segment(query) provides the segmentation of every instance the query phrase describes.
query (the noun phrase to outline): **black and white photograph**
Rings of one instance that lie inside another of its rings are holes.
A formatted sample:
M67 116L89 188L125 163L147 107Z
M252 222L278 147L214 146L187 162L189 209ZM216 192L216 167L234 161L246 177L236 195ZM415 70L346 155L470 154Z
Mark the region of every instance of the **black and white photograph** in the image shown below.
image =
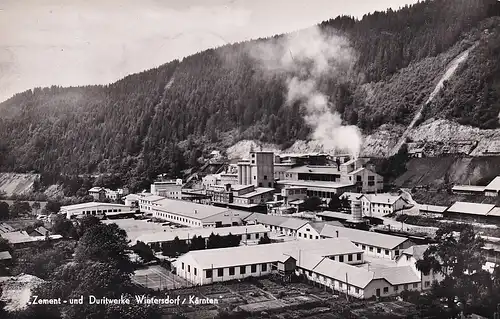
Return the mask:
M0 319L500 319L500 0L0 0Z

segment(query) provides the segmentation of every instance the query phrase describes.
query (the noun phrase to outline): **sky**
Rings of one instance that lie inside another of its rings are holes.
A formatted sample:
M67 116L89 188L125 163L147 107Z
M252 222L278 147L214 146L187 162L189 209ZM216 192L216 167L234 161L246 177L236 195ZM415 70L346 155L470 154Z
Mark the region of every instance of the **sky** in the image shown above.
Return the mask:
M406 4L416 3L416 0L228 0L31 0L0 0L0 102L15 94L36 87L44 87L53 85L70 86L111 83L129 74L143 71L206 49L230 43L299 30L337 16L344 14L361 18L366 13L385 10L389 8L397 9Z

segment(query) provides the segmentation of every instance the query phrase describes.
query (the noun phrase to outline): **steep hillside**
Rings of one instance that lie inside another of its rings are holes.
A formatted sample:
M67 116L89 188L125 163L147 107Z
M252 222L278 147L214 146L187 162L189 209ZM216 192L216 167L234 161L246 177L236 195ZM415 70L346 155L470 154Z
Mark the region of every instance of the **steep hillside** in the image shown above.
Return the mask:
M366 15L360 22L345 16L321 23L317 42L297 45L289 41L302 33L230 45L196 54L179 61L173 61L157 68L127 77L111 85L74 88L53 88L36 89L19 94L0 105L0 170L23 172L29 171L75 173L112 172L122 175L135 188L144 180L161 172L177 175L206 151L245 139L252 139L275 144L281 149L290 148L297 140L326 139L335 144L350 145L355 129L346 125L355 125L370 136L364 142L368 152L377 153L378 141L384 141L382 148L391 149L428 97L452 60L474 43L479 43L471 52L466 65L444 85L443 90L423 112L423 120L438 116L476 127L498 128L499 98L498 49L500 45L499 3L494 0L437 0L423 2L396 12L392 10ZM283 63L274 68L255 58L255 52L264 48L268 61ZM319 105L324 116L316 117ZM310 51L318 46L321 52Z
M38 174L26 174L4 173L0 173L0 194L4 194L7 196L11 196L14 194L23 194L31 192L35 183L40 177Z
M407 165L407 171L395 180L396 185L402 187L425 186L434 189L442 188L446 185L459 184L469 184L474 185L483 183L491 180L496 176L500 175L500 157L496 156L470 157L468 156L447 156L435 158L412 158Z

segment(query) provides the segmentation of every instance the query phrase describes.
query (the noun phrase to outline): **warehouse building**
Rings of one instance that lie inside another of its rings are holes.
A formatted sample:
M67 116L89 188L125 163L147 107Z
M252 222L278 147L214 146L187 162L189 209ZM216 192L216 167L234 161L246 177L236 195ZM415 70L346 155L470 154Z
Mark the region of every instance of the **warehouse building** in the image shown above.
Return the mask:
M211 234L223 236L226 236L230 234L238 236L243 243L253 243L266 236L269 236L269 231L262 225L250 225L246 226L238 226L214 228L202 228L174 229L142 235L133 240L132 245L139 241L151 246L152 245L172 242L177 237L179 240L187 242L195 236L199 236L207 240Z
M246 218L251 213L237 210L207 205L199 204L191 202L171 199L163 199L152 201L151 210L153 217L174 223L190 227L213 227L234 226L241 225L244 218Z
M383 234L375 232L361 230L330 225L326 225L322 230L320 234L321 238L346 238L353 242L357 246L361 248L367 256L372 256L377 258L390 259L394 259L401 254L401 251L414 245L408 238Z
M86 203L64 206L60 208L60 214L65 214L68 219L70 219L85 216L95 216L101 218L105 217L107 213L130 212L131 210L130 206L118 204L95 202Z
M366 299L376 296L394 296L405 290L421 290L420 280L410 266L379 268L371 270L355 266L363 262L363 252L346 239L336 238L330 239L251 246L244 246L212 250L192 251L180 257L175 264L177 274L192 283L202 285L245 278L250 276L259 277L274 273L285 275L292 273L301 274L309 279L333 290L345 293L357 298Z
M305 241L297 241L262 245L244 246L209 250L191 251L180 257L175 264L177 274L192 283L201 285L244 278L251 276L262 276L289 266L294 269L296 262L301 260L301 254L311 253L334 260L342 260L346 263L359 264L364 262L362 251L348 240L339 238L338 239Z
M492 204L485 204L465 202L456 202L446 210L442 215L448 218L468 221L483 222L487 222L496 221L500 220L500 207L496 207Z

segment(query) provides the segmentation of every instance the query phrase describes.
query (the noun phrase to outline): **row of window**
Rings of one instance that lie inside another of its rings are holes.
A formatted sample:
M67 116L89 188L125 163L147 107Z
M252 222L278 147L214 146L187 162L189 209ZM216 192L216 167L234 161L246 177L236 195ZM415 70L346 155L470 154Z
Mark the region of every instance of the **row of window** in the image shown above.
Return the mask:
M362 245L357 243L353 243L358 247L361 247L361 249L366 251L366 245ZM368 248L369 252L373 252L375 251L375 247L371 246L368 246ZM386 249L385 248L384 253L387 256L391 255L390 254L390 250ZM382 254L382 249L380 248L376 248L377 255L378 254ZM396 255L399 255L399 251L397 249L396 251Z
M165 218L172 221L178 221L182 223L188 224L196 226L201 226L202 224L201 222L194 220L167 213L160 212L156 212L157 216Z
M205 271L206 278L213 278L215 275L221 279L224 275L224 268L218 268L216 269L209 269ZM228 267L229 276L234 276L236 273L236 268L239 268L239 275L243 275L247 273L247 266L241 266L237 267ZM187 273L191 273L191 265L185 265L183 261L181 265L181 270L185 270ZM260 266L260 272L268 272L268 264L263 262ZM252 274L257 273L257 268L258 264L251 264L250 267L250 273ZM197 268L193 267L193 272L194 276L197 276ZM277 263L273 263L273 267L277 267Z
M120 212L123 210L119 209L110 209L108 210L102 210L82 211L82 214L87 215L93 214L92 215L107 213L116 212Z

